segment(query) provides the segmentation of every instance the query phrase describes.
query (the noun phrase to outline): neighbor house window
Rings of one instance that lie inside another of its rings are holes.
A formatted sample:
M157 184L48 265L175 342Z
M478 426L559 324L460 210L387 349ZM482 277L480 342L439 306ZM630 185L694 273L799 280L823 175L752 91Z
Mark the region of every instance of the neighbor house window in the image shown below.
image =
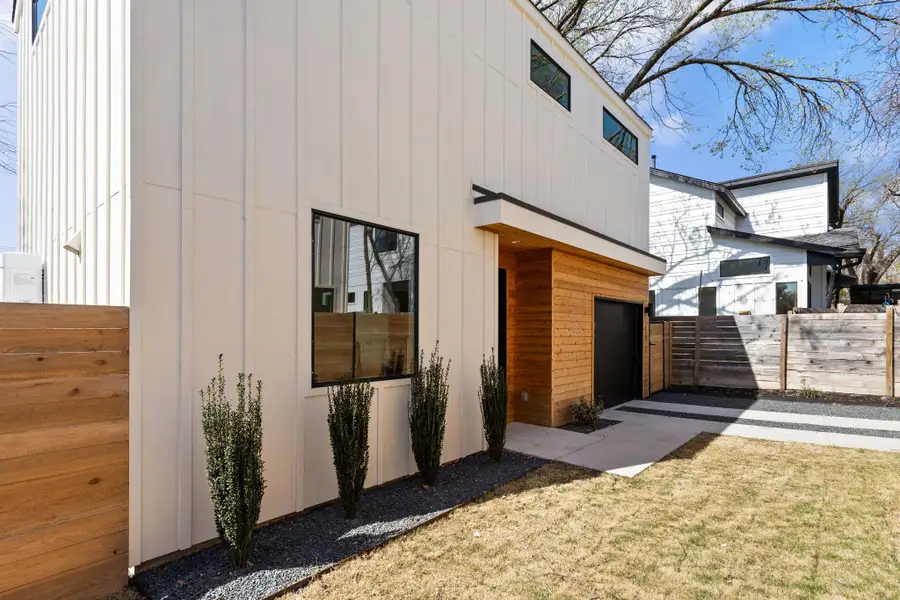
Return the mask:
M699 304L699 316L704 317L717 316L717 291L715 287L700 287Z
M604 107L603 114L603 136L608 141L632 161L638 165L638 141L636 136L608 111Z
M530 71L531 81L562 105L565 109L570 110L571 83L569 74L532 40L531 45L531 66Z
M330 215L313 213L313 287L312 378L314 385L327 385L347 376L368 379L387 379L412 375L416 364L417 338L418 236ZM362 305L355 301L361 293Z
M47 6L49 0L33 0L32 17L32 39L34 40L40 28Z
M716 214L718 218L724 219L725 215L725 211L724 207L721 203L717 202L716 205Z
M776 283L776 314L786 314L790 313L798 306L797 301L797 282L787 282L785 283Z
M741 259L727 260L720 262L720 277L732 277L765 274L770 273L770 257L764 257Z

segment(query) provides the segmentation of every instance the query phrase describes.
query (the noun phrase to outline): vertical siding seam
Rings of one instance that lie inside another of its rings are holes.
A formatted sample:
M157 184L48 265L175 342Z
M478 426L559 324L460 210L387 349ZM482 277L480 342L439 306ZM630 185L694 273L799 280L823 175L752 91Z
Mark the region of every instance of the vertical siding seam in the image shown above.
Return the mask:
M86 1L83 6L82 23L82 35L78 38L83 40L82 45L81 59L82 67L80 78L82 83L82 94L81 98L82 102L81 124L82 128L81 145L82 162L81 167L81 230L82 251L78 261L82 284L80 303L87 304L87 284L88 284L85 258L84 254L87 249L86 231L87 225L87 115L87 18L88 8Z
M304 170L300 166L305 157L305 151L301 159L302 135L305 128L305 115L302 110L301 100L305 83L300 74L306 71L300 67L306 55L304 46L305 36L301 36L304 21L303 4L295 3L296 10L295 21L295 115L295 166L296 170L295 223L295 246L294 250L296 262L295 297L296 332L295 339L296 369L295 374L295 397L292 402L293 420L295 434L292 438L292 452L293 462L291 471L293 503L295 511L300 511L303 507L302 483L304 479L302 453L303 441L299 433L302 429L300 389L303 370L303 354L300 349L303 335L306 330L300 310L301 279L303 271L302 263L301 222L301 199L304 195L302 179Z
M194 2L186 2L182 4L180 49L181 63L180 97L181 173L180 224L181 245L179 260L181 273L180 284L180 388L178 414L178 440L176 485L178 494L176 523L179 549L189 548L193 542L192 510L193 506L193 328L192 320L193 238L194 205L193 198L193 154L194 150L193 109L193 90L194 54L193 50Z
M113 0L108 0L106 4L106 76L107 80L106 91L106 169L105 173L106 181L104 198L105 208L105 233L106 237L105 254L106 265L105 270L105 297L104 304L110 304L112 299L111 290L111 279L110 275L112 250L111 245L111 221L112 217L111 202L112 134L111 128L112 124L111 108L112 100L112 29L111 25L112 13L111 5Z
M381 199L381 171L383 163L381 157L381 126L382 88L381 65L382 50L381 46L382 36L381 28L382 12L382 0L376 0L376 42L375 46L376 60L375 78L376 80L376 116L375 120L376 162L375 190L376 202L376 208L375 213L383 218ZM377 462L376 464L376 474L377 472Z
M142 472L143 438L142 434L143 400L142 376L143 354L143 302L145 298L141 262L145 258L144 247L143 211L141 206L143 143L143 88L142 13L143 3L135 2L131 14L131 40L133 44L129 66L132 73L138 73L139 77L131 77L131 86L137 90L129 96L132 113L131 126L131 181L138 186L138 192L134 194L131 226L130 279L129 283L131 295L130 301L129 412L129 561L134 564L142 563L142 497L143 481ZM97 104L95 92L94 99L95 113ZM96 152L96 134L93 144ZM93 28L96 35L96 21Z
M126 133L127 116L126 61L127 52L126 47L127 40L126 36L127 16L126 8L123 3L122 10L121 35L121 87L122 91L121 106L122 110L121 119L121 158L120 187L119 194L121 206L120 219L120 238L121 248L116 250L121 256L120 267L120 300L123 305L127 305L127 286L126 275L127 271L125 262L126 248L129 242L126 236L126 214L128 202L126 187L127 178L126 173L128 149L125 142L129 139Z
M60 169L59 173L61 192L58 198L60 205L60 221L58 246L60 250L60 264L58 269L61 273L60 290L60 301L68 304L69 294L69 266L68 251L63 249L63 242L68 242L69 198L69 163L70 159L69 120L69 69L70 55L68 51L69 31L69 3L59 5L59 19L61 44L54 49L59 54L60 50L63 54L60 60L60 68L62 72L62 93L58 98L62 112L61 135L62 136Z
M93 164L92 201L93 205L92 216L92 242L90 249L93 266L92 273L92 304L98 304L98 284L98 269L99 265L98 248L98 223L99 163L99 79L98 71L99 65L99 13L98 2L93 2L93 57L94 61L93 68L94 89L93 100L94 111L93 118L94 133L93 138Z
M245 91L244 108L244 156L245 164L243 213L244 247L244 325L243 329L244 365L245 372L252 372L254 367L253 356L254 331L253 298L254 283L253 262L255 191L255 25L254 0L244 0L244 87Z

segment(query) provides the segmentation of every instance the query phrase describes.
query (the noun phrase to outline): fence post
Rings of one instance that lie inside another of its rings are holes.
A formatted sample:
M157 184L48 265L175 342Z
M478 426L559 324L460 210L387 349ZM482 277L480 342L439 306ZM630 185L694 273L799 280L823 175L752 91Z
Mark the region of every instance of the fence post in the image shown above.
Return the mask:
M702 317L698 316L695 321L694 364L693 382L694 386L699 386L700 382L700 360L701 338L701 331Z
M780 390L783 392L787 390L787 368L788 346L789 320L789 314L782 315L781 330L781 340L779 371Z
M892 398L895 394L894 361L894 323L895 311L893 307L889 306L886 311L885 326L885 349L886 395Z
M673 323L669 322L664 323L664 338L665 342L664 347L664 386L667 390L671 385L672 351L673 339Z

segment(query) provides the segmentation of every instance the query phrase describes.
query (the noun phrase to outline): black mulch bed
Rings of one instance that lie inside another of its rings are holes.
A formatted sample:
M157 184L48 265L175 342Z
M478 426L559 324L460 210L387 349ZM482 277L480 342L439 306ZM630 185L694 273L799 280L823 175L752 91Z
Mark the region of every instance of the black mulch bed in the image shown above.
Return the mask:
M672 386L667 391L673 392L754 400L759 399L778 399L819 404L834 404L900 408L900 398L892 398L884 396L815 391L813 396L811 391L793 390L786 391L713 387L695 386Z
M345 520L340 504L334 504L264 527L255 533L250 565L243 569L231 568L226 549L220 545L202 550L137 575L136 582L138 589L151 600L263 600L342 560L379 545L460 505L471 501L500 486L523 476L547 461L507 451L499 465L482 453L472 455L441 469L438 484L427 489L418 477L409 478L366 492L363 496L358 519Z
M587 425L575 422L560 426L559 428L562 429L579 433L589 434L615 425L621 422L621 421L600 418L594 426Z

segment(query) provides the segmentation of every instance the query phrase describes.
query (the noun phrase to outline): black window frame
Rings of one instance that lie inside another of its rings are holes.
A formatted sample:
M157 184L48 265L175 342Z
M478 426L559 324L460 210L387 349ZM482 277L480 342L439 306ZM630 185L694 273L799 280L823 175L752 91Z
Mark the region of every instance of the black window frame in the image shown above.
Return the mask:
M762 256L749 258L733 259L724 260L719 263L719 278L725 278L744 277L771 274L771 256ZM753 261L765 261L765 270L727 274L723 271L723 266L744 265L749 264Z
M419 348L419 329L420 313L419 294L420 272L420 238L419 234L398 229L341 215L318 210L312 210L310 255L311 269L310 279L311 287L311 301L315 299L316 240L315 236L317 217L329 218L359 226L375 228L414 238L415 245L414 260L414 270L415 284L412 289L414 298L412 305L414 317L413 338L413 353L408 359L412 368L411 372L406 374L369 377L360 377L360 381L374 382L409 379L413 377L418 364ZM310 357L309 372L312 388L322 388L335 386L340 382L336 380L320 382L315 380L315 311L310 309ZM368 292L364 290L364 300ZM354 349L354 366L355 364L355 347Z
M720 202L716 200L716 216L719 218L724 220L725 216L725 209L724 205Z
M789 314L793 312L793 310L799 307L799 282L795 281L784 281L782 282L775 282L775 313L779 315L782 314ZM778 290L779 286L794 286L794 305L790 311L786 312L779 312L779 297Z
M538 44L531 38L529 53L529 80L538 88L566 110L571 113L572 97L572 80L571 75ZM565 104L558 98L554 96L538 82L533 79L532 57L535 50L565 75L567 83L566 92L567 104Z
M637 136L605 107L603 109L602 136L609 144L615 148L622 154L636 165L639 165L640 141ZM624 149L615 143L606 135L605 126L607 117L616 123L620 128L634 139L634 157L630 156Z

